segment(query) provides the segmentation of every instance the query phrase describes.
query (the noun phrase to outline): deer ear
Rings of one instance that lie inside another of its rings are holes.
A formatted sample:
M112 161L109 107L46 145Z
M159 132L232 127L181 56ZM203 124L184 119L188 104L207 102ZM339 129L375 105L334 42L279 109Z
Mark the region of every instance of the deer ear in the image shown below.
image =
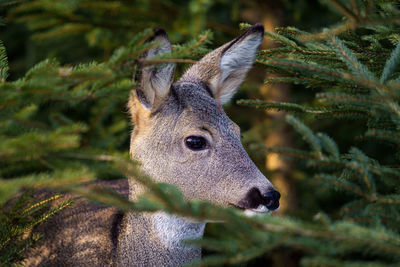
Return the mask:
M215 79L212 85L215 97L220 99L221 104L228 102L236 92L244 80L254 61L259 47L262 42L264 34L264 26L258 23L236 39L230 42L226 48L222 50L221 57L219 61L219 68L221 73L217 79Z
M216 49L208 54L185 73L181 80L189 80L194 78L198 78L208 84L215 98L222 104L224 104L229 101L236 92L245 78L255 59L259 47L262 42L264 35L264 28L262 24L255 24L240 36L228 43Z
M145 109L151 110L157 107L165 98L168 95L173 79L175 64L169 63L169 64L145 66L140 69L135 78L135 79L139 84L136 90L136 95L138 100ZM166 32L162 29L154 29L154 36L147 40L147 42L155 42L159 43L159 47L150 49L143 55L142 59L150 59L153 57L163 53L171 53L171 45Z

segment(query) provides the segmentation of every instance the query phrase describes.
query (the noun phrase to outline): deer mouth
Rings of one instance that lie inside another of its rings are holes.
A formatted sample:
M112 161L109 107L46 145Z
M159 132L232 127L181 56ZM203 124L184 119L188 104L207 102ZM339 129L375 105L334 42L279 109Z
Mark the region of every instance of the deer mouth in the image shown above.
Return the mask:
M273 212L266 207L267 206L261 205L260 205L256 208L247 208L240 206L232 204L230 204L234 207L243 211L245 215L250 217L255 216L263 215L264 214L270 214Z
M245 209L244 211L245 215L250 216L254 216L263 214L267 213L271 214L272 212L266 206L260 205L256 208L250 209Z

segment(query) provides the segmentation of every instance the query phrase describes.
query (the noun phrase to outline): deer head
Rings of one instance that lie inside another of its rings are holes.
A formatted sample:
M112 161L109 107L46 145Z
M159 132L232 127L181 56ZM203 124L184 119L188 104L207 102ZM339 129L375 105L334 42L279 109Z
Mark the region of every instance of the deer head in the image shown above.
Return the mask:
M211 52L188 70L179 81L173 83L174 64L144 67L138 80L139 86L132 93L128 104L134 127L131 138L131 156L142 164L143 170L157 181L173 184L179 188L186 199L199 199L226 206L230 205L253 212L260 212L278 209L280 195L269 181L258 169L246 153L240 141L240 128L230 120L220 106L229 101L239 87L253 63L264 34L264 27L260 24L256 24L235 39ZM171 46L165 31L157 28L152 39L161 45L148 51L144 58L150 58L161 53L170 52Z

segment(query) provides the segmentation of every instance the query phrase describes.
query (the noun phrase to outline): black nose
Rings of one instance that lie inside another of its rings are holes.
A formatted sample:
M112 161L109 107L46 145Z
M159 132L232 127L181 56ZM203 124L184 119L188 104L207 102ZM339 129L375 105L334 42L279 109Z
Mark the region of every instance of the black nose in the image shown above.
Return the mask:
M279 200L281 196L279 192L275 190L270 190L272 191L269 191L263 195L263 204L270 210L274 210L278 208L279 206Z
M276 210L279 206L280 193L273 189L263 194L262 194L258 188L254 187L249 190L244 198L238 202L237 206L243 209L256 209L260 207L260 205L266 206L265 207L269 210Z

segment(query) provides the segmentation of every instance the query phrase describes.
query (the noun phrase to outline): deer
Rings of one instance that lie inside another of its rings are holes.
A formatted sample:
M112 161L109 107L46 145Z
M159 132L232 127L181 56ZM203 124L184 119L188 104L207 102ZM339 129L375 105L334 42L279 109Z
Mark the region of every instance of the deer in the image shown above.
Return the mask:
M157 66L142 66L140 75L136 75L138 86L131 91L127 106L134 127L130 139L130 157L139 162L141 170L158 182L168 183L176 186L187 200L202 200L226 207L233 206L246 212L258 214L278 209L280 194L255 165L241 144L240 128L225 113L221 106L230 100L244 80L253 63L264 36L264 28L262 24L255 24L236 38L209 53L189 68L177 82L173 81L175 67L174 62ZM198 222L161 211L153 212L121 212L116 208L90 202L71 193L66 193L59 201L72 198L75 202L73 206L55 215L34 230L43 235L37 246L28 251L24 264L28 266L182 266L201 257L201 248L182 242L182 240L202 238L206 222ZM139 196L147 191L146 187L130 178L117 180L95 182L125 196L131 201L137 201ZM150 59L163 53L171 53L171 44L165 30L155 29L154 34L148 41L157 42L160 46L151 48L143 55L143 59Z

